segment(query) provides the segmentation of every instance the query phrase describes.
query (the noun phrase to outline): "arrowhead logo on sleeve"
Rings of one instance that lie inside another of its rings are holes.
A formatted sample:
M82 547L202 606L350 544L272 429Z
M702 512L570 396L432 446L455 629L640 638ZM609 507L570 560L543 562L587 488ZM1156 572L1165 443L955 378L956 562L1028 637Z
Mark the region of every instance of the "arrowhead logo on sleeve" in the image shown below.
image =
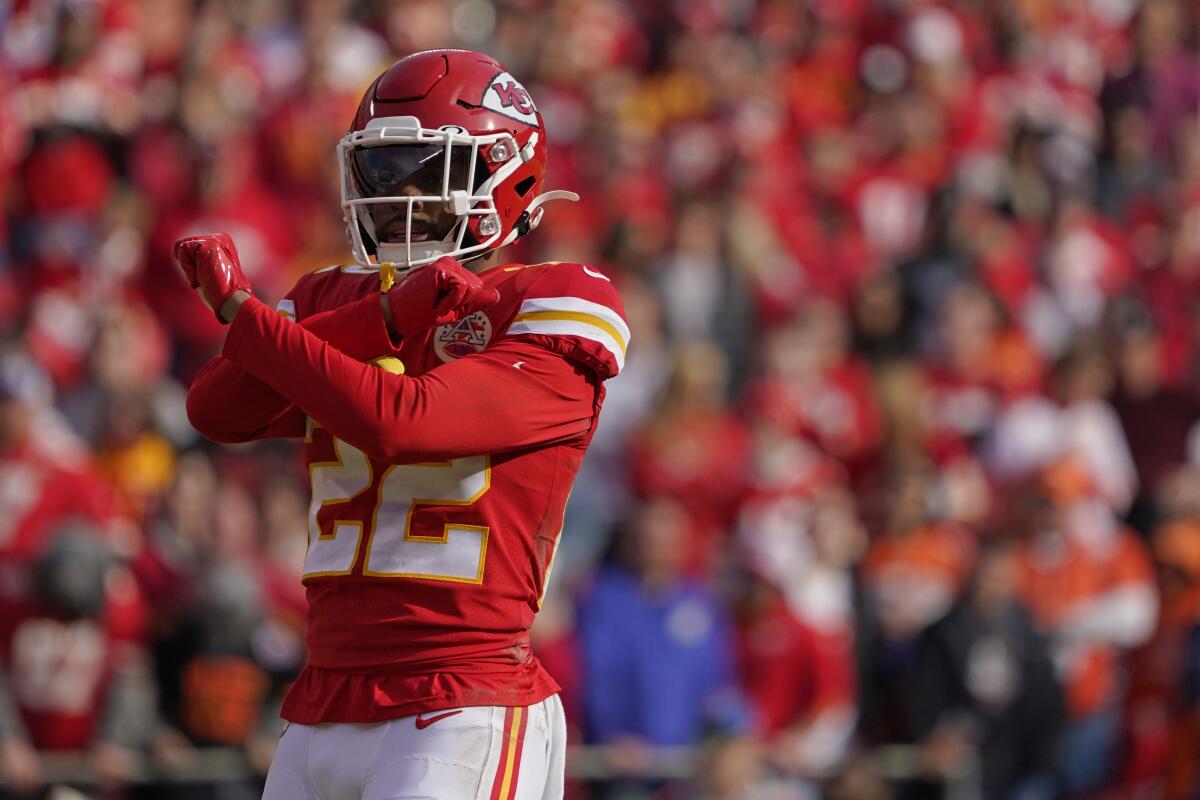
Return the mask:
M531 126L538 127L537 110L527 90L508 72L497 74L488 86L480 103L483 107Z
M490 320L484 312L478 311L473 314L457 321L438 327L434 334L434 349L439 358L445 363L483 350L491 339L492 327Z

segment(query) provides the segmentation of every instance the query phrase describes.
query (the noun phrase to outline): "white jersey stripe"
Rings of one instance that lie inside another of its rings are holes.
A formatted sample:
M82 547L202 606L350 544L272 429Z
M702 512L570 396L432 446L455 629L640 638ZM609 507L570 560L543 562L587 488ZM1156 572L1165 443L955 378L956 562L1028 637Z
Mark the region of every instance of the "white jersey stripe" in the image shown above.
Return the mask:
M618 330L627 345L630 338L630 331L624 320L610 307L576 297L554 297L550 298L528 298L524 300L519 310L518 315L531 312L548 311L562 311L591 314L600 318L612 325Z
M611 354L618 366L618 370L623 369L625 360L623 349L609 333L593 325L573 320L531 320L512 323L507 332L509 335L534 334L557 336L576 336L600 343Z

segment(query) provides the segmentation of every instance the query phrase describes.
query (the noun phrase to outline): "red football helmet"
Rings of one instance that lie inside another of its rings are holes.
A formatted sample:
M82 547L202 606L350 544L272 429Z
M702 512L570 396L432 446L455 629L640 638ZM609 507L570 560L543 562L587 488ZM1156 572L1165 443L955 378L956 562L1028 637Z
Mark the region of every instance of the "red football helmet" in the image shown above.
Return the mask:
M369 267L389 262L403 270L449 255L463 262L478 258L525 235L541 221L543 202L554 199L578 200L578 195L563 191L541 192L547 161L547 142L542 118L525 88L493 58L467 50L434 50L413 54L396 62L374 81L362 98L350 132L338 143L342 208L356 262Z

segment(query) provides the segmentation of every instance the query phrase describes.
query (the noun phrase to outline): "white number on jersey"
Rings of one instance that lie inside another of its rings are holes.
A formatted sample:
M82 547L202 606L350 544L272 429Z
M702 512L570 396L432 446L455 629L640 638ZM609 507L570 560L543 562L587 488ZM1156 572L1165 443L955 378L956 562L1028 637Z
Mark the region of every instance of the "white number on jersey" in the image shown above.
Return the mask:
M490 489L490 465L488 456L477 456L442 462L389 466L379 482L378 493L370 514L364 576L421 578L471 583L482 583L488 531L486 526L463 524L445 524L440 535L421 536L411 533L412 515L419 505L471 506ZM375 484L370 459L357 448L333 438L336 461L311 463L312 499L309 512L309 546L304 565L303 577L351 574L359 556L367 519L335 519L330 534L323 533L317 517L323 506L353 500Z
M53 619L32 619L20 625L14 635L13 646L14 662L11 668L14 688L23 705L32 710L70 714L82 714L90 707L104 672L105 646L103 633L92 620L79 620L64 623Z

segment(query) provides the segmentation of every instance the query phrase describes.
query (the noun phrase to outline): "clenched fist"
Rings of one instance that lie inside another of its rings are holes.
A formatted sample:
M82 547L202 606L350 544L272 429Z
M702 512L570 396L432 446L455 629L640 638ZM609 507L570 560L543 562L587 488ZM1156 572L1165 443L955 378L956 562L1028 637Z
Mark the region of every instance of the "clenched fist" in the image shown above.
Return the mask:
M184 237L176 241L173 248L173 254L191 287L198 290L203 300L223 324L230 321L221 317L221 307L238 289L252 294L250 285L242 271L236 249L231 238L225 232Z
M499 294L496 289L484 286L480 277L460 265L451 257L444 257L431 264L414 269L385 295L386 305L390 311L390 322L394 332L401 338L424 329L456 321L498 302Z

